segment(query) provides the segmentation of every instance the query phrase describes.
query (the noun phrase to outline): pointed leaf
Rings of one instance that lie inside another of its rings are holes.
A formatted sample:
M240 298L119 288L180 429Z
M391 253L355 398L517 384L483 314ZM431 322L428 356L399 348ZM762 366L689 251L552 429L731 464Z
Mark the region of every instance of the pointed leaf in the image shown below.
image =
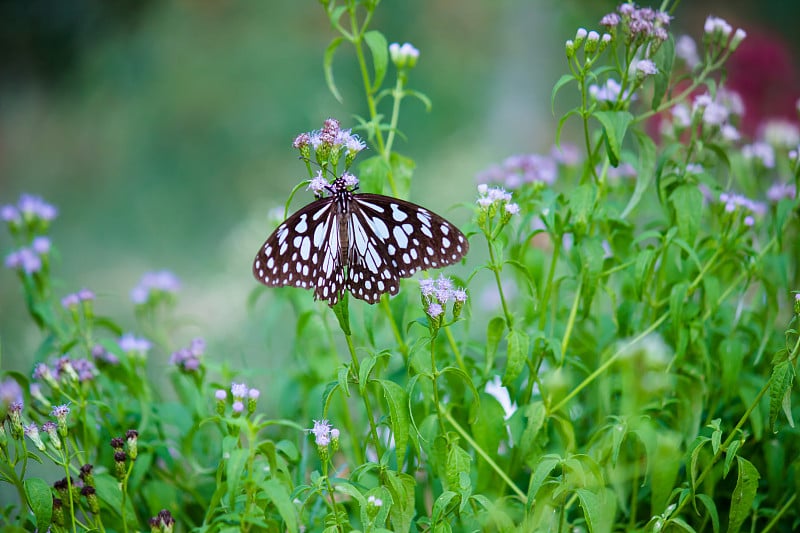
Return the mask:
M41 531L47 530L51 523L53 504L53 498L51 490L48 484L43 479L37 478L27 478L23 483L26 496L31 509L36 519L36 526Z
M787 413L784 407L785 399L790 396L793 383L794 373L794 368L789 360L775 364L770 381L769 424L773 432L776 432L776 424L779 413L783 410L787 417L791 426L794 427L794 423L791 415L791 410Z
M597 111L592 115L602 124L607 145L608 156L611 161L613 166L617 166L621 158L622 146L626 132L634 117L630 112L624 111Z
M675 219L680 237L687 242L690 247L693 245L700 227L701 218L704 213L703 206L703 199L702 194L697 186L693 184L685 184L677 187L670 196L670 200L675 211Z
M556 83L553 88L551 92L551 110L555 115L555 99L557 94L561 88L572 81L576 81L575 76L570 74L564 74Z
M364 39L371 52L373 60L374 78L371 91L375 92L381 86L387 70L388 62L388 43L382 33L376 30L372 30L364 33Z
M746 519L750 514L752 509L752 505L756 495L760 476L757 470L750 462L743 458L737 456L738 466L738 474L736 486L731 497L731 506L729 520L728 533L737 533Z
M261 487L278 511L285 524L285 529L291 533L295 533L299 531L299 527L297 511L288 492L286 487L276 479L272 478L263 483Z
M488 324L487 329L486 356L486 368L493 368L494 357L505 329L505 321L503 317L497 316L491 319Z
M385 399L389 407L391 426L394 438L397 464L397 468L401 470L406 453L406 449L409 438L409 429L410 427L409 416L407 409L408 403L408 396L405 390L398 384L388 380L377 380L383 390Z
M639 147L639 159L635 186L634 191L620 217L625 219L638 204L645 192L650 189L650 185L655 177L656 163L656 147L654 142L650 136L637 130L633 130Z
M530 479L528 490L528 497L527 506L529 510L534 502L538 491L556 466L561 463L561 457L553 454L549 454L541 457Z
M325 79L329 89L334 97L342 104L343 100L335 84L333 72L333 59L336 49L340 46L343 41L343 37L335 37L325 50L323 65Z
M614 523L614 518L616 511L616 498L612 490L607 488L601 487L598 494L586 488L580 488L576 490L587 526L590 533L611 533Z
M529 339L527 334L519 330L511 330L507 337L507 356L506 367L502 382L505 385L509 385L519 376L523 369L528 357Z

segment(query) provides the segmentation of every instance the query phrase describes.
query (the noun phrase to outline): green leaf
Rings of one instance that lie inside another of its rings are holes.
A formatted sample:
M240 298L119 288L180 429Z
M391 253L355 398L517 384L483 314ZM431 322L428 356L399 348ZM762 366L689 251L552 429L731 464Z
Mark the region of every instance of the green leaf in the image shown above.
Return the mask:
M471 456L455 442L450 442L448 448L446 462L447 486L448 490L457 490L460 494L461 480L461 473L469 475L471 462Z
M719 517L715 502L711 497L706 494L700 493L694 495L703 505L706 509L711 519L712 525L712 529L713 533L719 533L720 529L720 524Z
M447 514L447 510L455 498L459 498L459 494L453 491L447 490L442 493L436 500L433 506L431 520L434 525L446 519Z
M228 492L230 497L229 504L230 508L235 508L236 500L239 496L239 487L248 457L248 451L236 448L228 452L228 457L226 461L226 477L229 488Z
M388 181L388 176L391 169L385 160L379 156L373 156L360 162L358 178L359 176L360 189L366 192L383 193L384 186Z
M597 189L595 185L590 183L579 186L568 193L568 205L571 210L576 233L583 234L587 231L590 223L592 214L595 208L597 193Z
M415 491L416 481L411 475L390 470L386 470L383 480L385 486L392 496L393 503L390 509L390 520L394 531L409 531L415 512Z
M790 408L787 412L785 404L790 397L794 376L794 367L788 359L774 365L770 383L769 424L772 431L777 432L776 425L778 416L781 410L783 410L791 426L795 427Z
M688 282L681 282L674 285L671 290L669 300L669 308L671 321L675 336L677 337L683 327L683 316L684 304L686 300L688 292Z
M561 457L553 454L548 454L541 457L530 479L528 490L528 495L527 506L529 510L532 507L537 493L555 467L561 463Z
M276 507L285 524L285 529L291 533L295 533L299 531L299 527L297 511L288 492L286 487L275 478L266 481L261 486L267 496Z
M46 530L51 523L52 516L53 498L50 487L43 479L37 478L27 478L23 483L28 503L36 519L36 526L41 531Z
M508 333L507 340L507 356L506 367L502 382L506 386L513 382L520 374L526 363L528 357L529 339L528 335L522 331L518 330L512 330Z
M639 147L639 159L636 180L634 191L625 208L619 218L626 219L636 206L637 206L645 192L650 189L650 185L655 177L656 159L656 147L654 142L650 136L643 132L637 130L633 130Z
M572 81L576 81L576 76L569 74L564 74L556 83L553 88L551 92L551 111L555 116L555 99L557 94L561 88Z
M534 451L537 437L544 424L546 416L546 408L541 400L529 404L519 411L523 413L527 420L526 424L519 442L521 453L523 460L527 460L532 451Z
M486 356L486 368L493 368L493 363L496 352L506 326L504 317L496 316L491 319L488 324L487 329Z
M614 518L616 511L616 499L613 491L607 488L601 487L598 494L586 488L580 488L576 490L587 526L590 533L611 533L614 523Z
M702 216L704 212L703 207L703 199L702 194L697 186L693 184L685 184L677 187L669 197L675 211L675 219L680 237L684 240L691 246L693 246L701 221Z
M650 475L650 485L652 489L652 494L650 499L651 507L651 514L655 515L667 506L677 481L679 471L682 465L683 457L681 446L683 436L679 433L664 429L655 432L655 445L648 457L648 464Z
M737 457L738 450L741 446L742 442L741 440L733 440L725 451L725 458L723 468L723 477L727 477L734 459Z
M410 192L411 182L416 165L413 159L406 157L395 152L393 152L390 157L391 170L398 197L407 198Z
M659 106L663 99L669 86L669 82L672 72L675 55L675 45L673 36L671 34L668 40L662 42L657 51L652 57L652 59L658 68L658 72L653 76L654 84L653 97L651 105L651 110L656 110Z
M345 291L340 299L332 308L338 320L340 327L345 335L350 336L352 335L349 321L349 291Z
M700 454L703 447L711 440L707 437L697 437L694 442L694 446L690 455L690 463L689 467L691 482L691 487L693 491L697 491L697 471Z
M333 59L336 49L340 46L343 41L343 37L336 37L329 44L325 51L323 65L325 79L329 89L334 97L342 104L343 100L334 82L333 67Z
M752 505L756 495L760 476L756 468L747 460L737 455L738 467L738 474L736 486L731 497L731 506L729 518L728 533L737 533L744 522L751 513Z
M395 444L395 449L398 468L401 468L405 457L407 444L409 439L409 415L407 410L408 400L408 396L405 390L395 382L387 380L377 380L383 390L385 399L389 407L391 423Z
M384 35L375 29L364 34L364 39L372 54L374 74L375 78L372 87L374 93L381 86L387 70L388 62L388 44Z
M624 111L597 111L592 115L602 124L607 147L608 156L613 166L617 167L621 158L622 145L626 132L634 117L630 112Z

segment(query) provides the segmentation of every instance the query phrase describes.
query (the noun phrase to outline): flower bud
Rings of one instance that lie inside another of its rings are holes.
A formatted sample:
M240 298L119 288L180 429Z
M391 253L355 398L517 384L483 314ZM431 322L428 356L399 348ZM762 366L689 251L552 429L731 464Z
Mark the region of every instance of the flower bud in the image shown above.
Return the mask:
M81 489L81 495L85 497L87 501L89 509L93 514L99 514L100 510L99 502L96 493L95 487L87 485Z
M135 429L131 429L126 432L126 438L127 448L128 454L132 461L136 460L138 453L138 433Z
M589 54L593 54L598 48L598 44L600 39L600 35L594 30L589 32L587 36L586 41L584 48L585 53Z
M62 446L62 442L58 434L57 430L57 426L53 421L48 421L42 425L42 429L48 434L49 440L52 445L56 450L60 450Z
M24 434L32 441L34 445L40 452L44 452L46 448L40 436L38 426L34 423L29 424L31 425L24 426Z
M565 49L566 55L568 59L572 59L575 55L576 46L573 40L567 40L565 44Z

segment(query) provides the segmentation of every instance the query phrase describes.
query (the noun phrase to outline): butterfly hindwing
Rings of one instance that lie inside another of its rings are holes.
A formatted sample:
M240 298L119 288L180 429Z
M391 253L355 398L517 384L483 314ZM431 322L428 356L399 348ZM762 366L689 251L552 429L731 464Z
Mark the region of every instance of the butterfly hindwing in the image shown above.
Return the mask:
M459 261L468 252L468 242L460 230L440 216L418 205L387 196L366 193L354 195L351 206L349 267L347 287L355 297L374 304L385 291L395 295L399 288L398 279L410 277L419 270L442 267Z

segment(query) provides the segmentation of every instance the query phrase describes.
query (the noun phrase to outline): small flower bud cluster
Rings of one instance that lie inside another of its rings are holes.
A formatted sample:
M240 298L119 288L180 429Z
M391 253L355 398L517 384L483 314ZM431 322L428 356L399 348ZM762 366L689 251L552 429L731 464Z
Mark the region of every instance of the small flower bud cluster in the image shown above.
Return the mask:
M330 168L335 175L337 166L343 155L345 160L345 170L349 169L359 152L366 148L366 144L356 135L352 133L350 129L341 129L339 121L330 117L324 123L322 129L298 135L293 142L293 147L299 150L302 159L310 163L312 155L323 171Z
M606 32L601 36L596 30L588 31L584 28L578 28L574 39L567 40L565 44L565 51L568 59L574 58L578 50L583 47L586 62L589 63L593 61L595 57L604 51L612 40L612 35Z
M315 420L312 428L307 431L314 436L316 446L322 462L326 463L330 457L329 445L334 453L339 449L339 438L340 434L339 430L333 427L326 418L321 420Z
M45 363L40 363L35 366L33 374L33 378L39 382L43 382L49 386L54 390L58 390L63 387L69 387L77 384L91 381L98 375L97 368L91 360L84 358L73 358L65 355L59 358L50 366Z
M794 295L794 312L796 315L800 315L800 292L796 292Z
M8 410L8 416L12 437L19 440L23 435L31 441L36 449L42 452L46 452L46 445L42 439L42 434L46 435L53 450L60 450L62 446L62 440L66 438L68 434L67 417L70 411L68 405L61 405L52 409L51 416L57 419L55 423L51 420L43 423L41 428L35 423L23 424L21 415L23 406L22 401L11 403ZM0 423L0 448L5 452L7 444L3 425Z
M61 303L63 309L77 313L80 306L83 305L85 311L87 309L91 310L91 302L95 301L95 296L94 292L86 288L84 288L75 293L71 293L62 298Z
M151 529L151 533L171 533L174 529L175 521L169 510L163 509L154 517L149 520L149 524Z
M774 203L776 203L783 199L788 199L792 200L796 198L797 193L795 184L791 183L775 183L767 190L767 199Z
M512 195L501 188L490 187L486 184L479 184L477 188L478 189L479 197L476 202L480 208L478 218L478 222L481 227L485 226L493 220L495 216L499 213L501 217L501 223L506 224L513 215L519 214L520 208L518 204L512 202Z
M746 32L743 29L739 28L734 31L732 26L722 18L713 16L708 16L704 25L704 40L707 47L711 50L728 51L732 52L736 50L746 36Z
M260 390L254 388L250 388L244 383L237 383L233 382L231 386L231 393L232 401L231 405L233 417L239 417L247 408L247 413L251 414L255 412L257 405L257 401L260 396ZM226 408L228 393L223 389L219 389L215 391L216 407L216 411L220 416L224 416Z
M43 234L49 229L50 222L57 216L57 209L39 197L23 193L15 205L11 204L0 206L0 218L6 223L10 233L16 242L17 248L9 253L5 258L4 265L8 268L15 271L21 276L32 276L39 284L44 280L49 268L49 262L52 245L50 239Z
M591 84L588 88L589 94L594 101L614 104L620 101L632 100L636 99L636 94L632 95L631 88L627 88L623 91L619 82L612 78L608 78L604 84Z
M742 147L742 154L744 158L753 162L759 167L764 168L775 168L775 151L772 145L763 141L758 141L756 142Z
M414 68L419 58L419 50L409 43L407 42L401 45L398 43L391 43L389 46L389 53L391 60L396 67L401 70Z
M455 287L451 279L441 274L438 279L428 278L420 280L421 301L424 310L429 319L431 329L436 330L443 324L447 303L453 301L452 316L454 320L460 317L463 306L467 299L467 294L465 289Z
M130 298L133 303L137 305L155 305L163 300L171 304L174 300L174 296L179 290L181 285L180 281L175 274L167 270L148 272L144 274L137 285L130 291Z
M672 17L666 12L647 7L639 8L632 1L618 5L617 10L602 17L600 25L605 27L615 39L621 33L627 45L633 45L634 47L647 46L646 57L652 57L659 45L668 39L668 30Z
M115 437L111 439L110 444L114 451L114 458L115 464L114 471L117 478L121 480L125 478L128 470L127 463L128 458L132 462L136 460L138 456L138 430L131 429L126 432L125 438Z
M367 499L367 514L373 519L378 513L383 505L382 499L377 497L374 495L370 495Z
M170 364L175 365L182 373L189 374L197 373L201 368L202 363L200 358L204 354L206 345L205 340L201 338L196 338L191 341L189 346L178 350L172 353L169 360Z
M671 121L665 121L662 125L662 133L677 138L689 128L700 126L703 133L710 138L720 138L724 141L730 143L737 141L741 136L735 124L744 113L744 104L738 93L720 87L715 96L708 93L697 95L693 100L691 108L683 103L679 103L671 109Z

